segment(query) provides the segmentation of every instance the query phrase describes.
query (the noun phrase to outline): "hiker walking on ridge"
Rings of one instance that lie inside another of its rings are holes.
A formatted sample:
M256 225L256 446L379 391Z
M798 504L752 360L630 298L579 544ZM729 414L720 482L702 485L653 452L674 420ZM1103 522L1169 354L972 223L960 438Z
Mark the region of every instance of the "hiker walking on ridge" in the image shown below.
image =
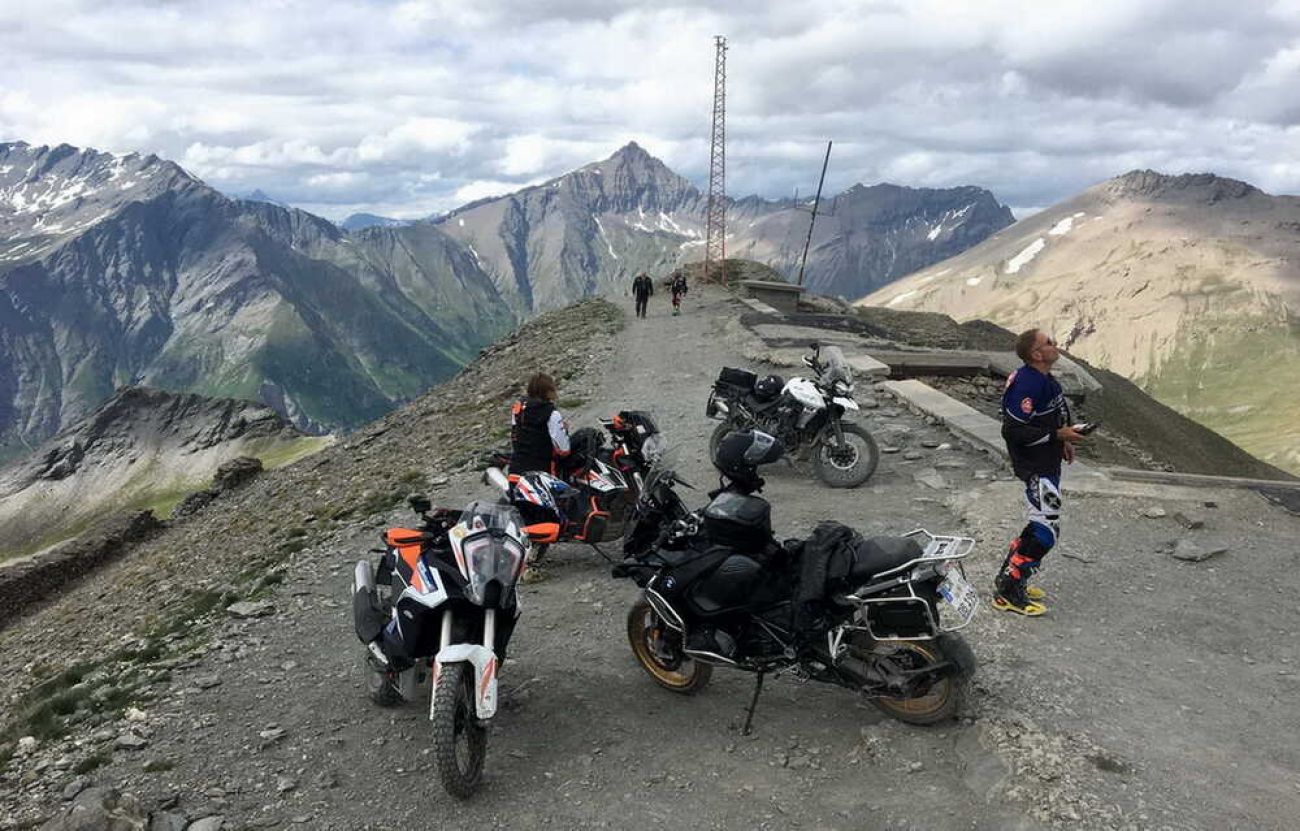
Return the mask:
M1017 336L1015 350L1024 364L1007 378L1002 401L1002 432L1015 475L1024 482L1028 521L1020 535L1011 541L1006 558L995 580L994 608L1034 617L1047 612L1042 589L1028 585L1044 558L1059 538L1061 506L1060 477L1062 460L1073 463L1074 445L1085 437L1071 425L1069 408L1060 385L1050 372L1061 353L1052 338L1038 329L1030 329Z
M636 317L645 318L649 296L653 296L653 282L646 273L642 272L633 281L632 289L635 301Z
M676 315L680 314L681 299L687 293L687 284L685 276L679 271L673 273L671 280L670 287L672 298L673 314Z

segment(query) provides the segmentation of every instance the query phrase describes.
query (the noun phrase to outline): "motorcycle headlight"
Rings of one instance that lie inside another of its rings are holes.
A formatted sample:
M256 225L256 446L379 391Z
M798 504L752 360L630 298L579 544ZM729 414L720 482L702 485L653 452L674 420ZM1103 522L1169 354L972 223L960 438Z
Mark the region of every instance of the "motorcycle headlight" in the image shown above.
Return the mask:
M847 397L853 392L853 385L842 380L838 380L833 383L832 390L835 395Z
M517 540L507 537L501 538L482 536L468 539L463 543L462 550L469 576L467 595L471 601L482 604L485 600L488 585L495 580L503 591L513 585L519 574L524 558L523 548Z

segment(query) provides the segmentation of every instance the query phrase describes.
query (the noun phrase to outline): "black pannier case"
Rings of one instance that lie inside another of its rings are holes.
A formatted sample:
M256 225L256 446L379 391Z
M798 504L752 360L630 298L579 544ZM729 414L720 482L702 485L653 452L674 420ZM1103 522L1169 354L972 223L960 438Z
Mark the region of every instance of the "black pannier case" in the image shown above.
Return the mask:
M729 367L723 367L716 382L722 385L739 388L747 392L752 390L757 380L757 375L747 370Z
M726 546L756 555L762 552L772 537L770 504L762 498L726 492L716 497L703 511L705 533L712 544Z

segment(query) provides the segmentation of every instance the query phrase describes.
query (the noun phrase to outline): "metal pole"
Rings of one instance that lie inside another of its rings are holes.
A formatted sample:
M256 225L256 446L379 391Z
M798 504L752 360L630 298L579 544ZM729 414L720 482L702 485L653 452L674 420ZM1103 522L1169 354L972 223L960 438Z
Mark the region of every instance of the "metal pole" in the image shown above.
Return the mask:
M821 194L828 165L832 142L828 141L824 162L815 198L807 237L799 271L797 284L802 287L804 280L804 274L807 258L816 218Z

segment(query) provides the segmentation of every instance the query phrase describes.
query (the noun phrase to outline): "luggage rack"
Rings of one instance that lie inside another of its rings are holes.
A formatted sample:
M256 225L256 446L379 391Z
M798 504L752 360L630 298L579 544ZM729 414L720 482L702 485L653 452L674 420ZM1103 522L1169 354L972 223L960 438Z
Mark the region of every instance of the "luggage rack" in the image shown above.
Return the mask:
M956 560L965 558L971 554L975 546L974 538L945 535L935 535L921 527L900 535L905 538L913 539L923 548L922 555L893 568L875 575L873 579L889 576L908 569L920 562L928 560Z
M934 637L929 634L907 634L879 631L877 625L878 615L888 609L912 608L920 612L932 631L949 632L963 628L973 620L973 612L955 620L949 617L950 613L941 610L938 617L933 613L930 602L918 595L909 578L905 583L906 594L901 596L868 598L849 597L860 604L864 611L863 625L852 625L849 629L864 629L874 638L881 640L907 641L930 640ZM873 581L904 573L919 563L930 561L956 561L968 557L975 548L974 538L933 534L920 527L900 536L915 540L922 548L922 554L890 570L876 574Z

